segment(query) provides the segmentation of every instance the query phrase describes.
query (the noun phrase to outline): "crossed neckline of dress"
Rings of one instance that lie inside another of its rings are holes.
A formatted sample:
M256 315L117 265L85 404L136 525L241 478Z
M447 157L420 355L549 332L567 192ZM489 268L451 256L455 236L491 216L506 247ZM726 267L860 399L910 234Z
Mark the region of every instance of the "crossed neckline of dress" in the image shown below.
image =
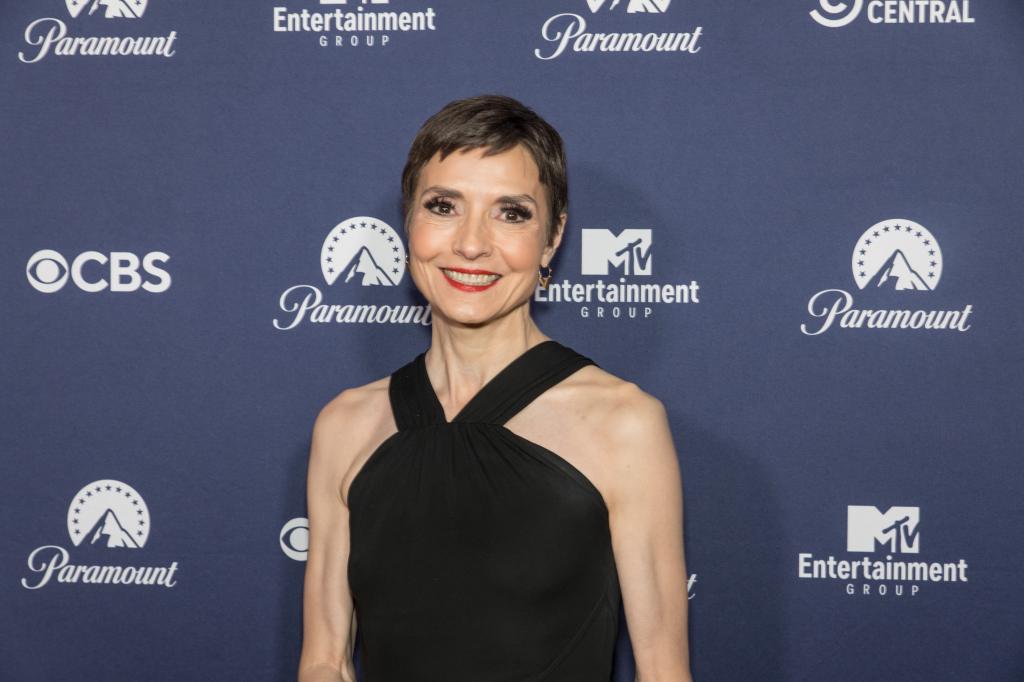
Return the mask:
M448 419L437 393L430 380L425 361L426 350L417 357L417 369L423 382L424 388L440 422L448 425L463 421L464 418L476 404L484 400L488 394L493 392L500 383L506 383L516 369L524 364L528 357L532 357L539 348L553 344L559 344L555 339L547 339L527 349L508 363L479 389L463 406L451 420Z

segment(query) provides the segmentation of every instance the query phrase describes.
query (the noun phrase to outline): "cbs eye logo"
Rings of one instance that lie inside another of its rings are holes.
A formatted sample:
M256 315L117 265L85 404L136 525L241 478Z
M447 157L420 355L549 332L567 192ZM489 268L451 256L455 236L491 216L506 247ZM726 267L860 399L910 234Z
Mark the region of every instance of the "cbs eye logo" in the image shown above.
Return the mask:
M283 552L290 558L297 561L306 561L309 547L309 525L307 517L296 517L285 523L281 530L279 537L280 546Z
M133 292L141 288L152 293L166 292L171 283L170 274L156 264L169 261L169 254L157 251L147 253L141 260L136 254L129 252L112 252L108 255L95 251L84 252L73 259L70 265L59 252L44 248L31 256L26 267L26 276L32 287L43 293L53 293L63 288L69 279L80 289L87 292L98 292L108 289L114 292ZM140 268L152 278L144 280L139 272Z

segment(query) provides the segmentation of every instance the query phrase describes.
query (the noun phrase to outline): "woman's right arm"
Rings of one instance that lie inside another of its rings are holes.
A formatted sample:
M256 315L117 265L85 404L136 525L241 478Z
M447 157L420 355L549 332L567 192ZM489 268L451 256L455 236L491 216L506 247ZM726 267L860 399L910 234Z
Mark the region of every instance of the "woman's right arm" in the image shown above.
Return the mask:
M356 626L347 573L349 553L349 513L341 497L342 479L353 456L353 442L359 440L344 437L352 425L354 409L352 391L346 391L322 409L314 424L307 476L307 509L309 524L309 544L304 582L303 607L303 639L299 665L298 682L356 682L352 657Z

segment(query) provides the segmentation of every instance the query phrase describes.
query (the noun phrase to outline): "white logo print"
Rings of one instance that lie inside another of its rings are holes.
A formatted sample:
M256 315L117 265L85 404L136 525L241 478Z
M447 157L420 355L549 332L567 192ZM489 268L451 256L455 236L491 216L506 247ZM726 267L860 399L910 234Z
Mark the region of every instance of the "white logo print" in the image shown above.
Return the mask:
M23 51L18 53L18 59L24 63L36 63L51 54L60 57L91 56L159 56L169 58L175 55L176 30L171 30L165 35L142 35L136 36L114 35L74 35L63 20L53 17L41 17L29 23L24 30L24 40L27 45L35 48L35 54ZM64 0L72 20L93 15L107 19L137 19L142 17L148 5L148 0ZM108 25L115 31L120 31L116 22Z
M581 275L609 275L609 265L619 270L621 275L651 275L652 269L651 252L652 234L650 229L624 229L617 236L607 229L586 229L582 229L582 258Z
M141 17L144 13L149 0L91 0L65 0L69 12L73 18L77 18L86 5L91 5L87 15L91 15L103 7L103 17L108 18L127 18L132 19Z
M362 216L345 220L332 229L325 240L321 254L321 265L324 277L329 286L340 278L343 283L357 283L363 286L394 286L400 282L405 271L405 251L402 241L394 230L380 219Z
M71 500L67 513L67 530L76 552L85 557L115 557L119 560L133 561L136 553L126 553L121 550L141 550L148 540L151 526L149 510L141 495L131 486L121 481L102 478L84 486ZM21 583L24 588L32 590L41 589L53 581L62 584L103 584L172 587L176 585L177 560L163 567L132 564L77 564L72 562L72 554L61 545L40 545L28 554L27 567L36 578L22 578Z
M855 0L852 6L842 2L837 3L833 3L828 0L819 0L820 7L824 14L817 9L811 10L810 15L815 21L823 26L834 28L845 26L853 21L859 14L863 5L863 0Z
M921 589L920 583L947 583L968 582L966 559L924 561L920 556L920 508L916 506L893 506L882 512L876 506L848 505L847 510L847 528L846 555L817 556L812 552L798 552L797 575L800 579L822 580L839 580L845 583L844 590L847 595L916 596Z
M970 24L976 20L970 15L970 0L867 0L854 0L852 5L842 2L833 2L829 0L819 0L820 7L810 11L810 16L820 25L831 28L838 28L848 25L860 16L863 8L868 22L875 24Z
M937 241L927 229L914 221L894 219L881 222L867 229L858 241L853 253L852 264L853 275L859 288L883 288L897 290L933 290L938 283L942 272L942 255Z
M623 229L617 234L608 229L582 228L581 233L581 275L610 278L576 282L561 276L544 288L536 287L534 301L560 303L580 303L580 317L587 318L651 317L657 304L678 304L699 303L699 284L695 279L688 282L653 282L652 229Z
M358 300L341 304L324 302L324 293L319 287L308 284L299 284L286 288L279 297L278 308L292 316L290 321L274 319L273 326L279 330L293 329L307 319L314 323L420 324L425 326L430 324L431 310L429 305L387 304L362 303L358 299L369 297L364 294L353 295L362 287L395 287L400 284L406 269L404 244L396 231L383 221L372 217L360 216L345 220L331 229L322 245L320 260L321 272L328 285L336 285L334 291L344 290L347 298Z
M880 544L888 553L910 553L917 554L919 550L919 507L891 507L883 514L874 506L849 505L848 509L847 538L847 552L875 552Z
M656 13L665 13L672 0L628 0L628 4L626 10L627 13L647 12ZM620 5L620 0L587 0L587 3L592 13L597 13L605 4L610 11Z
M306 561L309 545L309 528L308 519L304 517L297 517L286 522L282 528L279 537L279 541L282 551L290 558L296 561Z
M115 292L133 292L142 289L151 293L162 293L171 286L171 275L157 264L165 264L171 258L168 254L158 251L147 253L140 259L135 253L115 251L106 254L96 251L86 251L76 256L70 264L59 252L51 249L42 249L30 256L26 268L26 276L31 286L42 293L53 293L61 289L69 279L82 291L93 293L108 290ZM152 278L144 281L140 269ZM109 275L109 280L99 275L102 271ZM90 271L87 277L85 270Z
M273 7L273 31L288 33L315 33L320 47L388 47L393 33L436 31L437 13L433 7L413 10L382 8L378 9L373 5L389 5L391 0L353 0L350 7L348 0L318 0L321 7L317 10L302 9L298 11L292 11L286 6Z
M943 257L937 241L931 232L917 222L901 218L883 220L868 228L857 241L852 256L852 275L859 289L863 290L868 301L878 302L893 298L888 292L930 291L937 286L943 272ZM820 335L832 328L847 329L896 329L968 331L972 325L967 322L973 311L972 304L965 304L962 309L936 310L892 308L856 308L853 294L843 288L822 289L809 298L806 313L820 321L800 324L801 333L811 336ZM920 297L899 293L894 296L902 302L919 301Z
M563 12L549 17L541 26L541 38L551 46L548 55L540 48L534 50L535 57L542 60L556 59L569 51L576 53L615 52L665 52L683 54L694 54L700 51L699 41L702 35L702 26L696 26L691 31L641 32L633 30L624 32L603 30L589 31L587 19L583 15L572 12ZM585 0L592 16L606 10L604 14L617 13L624 7L626 14L666 14L672 0ZM599 23L615 25L617 20L593 19ZM632 20L623 20L630 24Z
M69 507L67 520L69 536L76 547L82 543L109 548L124 548L137 549L144 546L149 534L150 522L149 511L143 499L136 490L126 483L114 480L99 480L85 486L74 497Z
M67 261L60 253L49 249L44 249L37 252L30 257L26 267L26 275L29 282L36 290L45 293L52 293L62 288L67 281L69 270Z

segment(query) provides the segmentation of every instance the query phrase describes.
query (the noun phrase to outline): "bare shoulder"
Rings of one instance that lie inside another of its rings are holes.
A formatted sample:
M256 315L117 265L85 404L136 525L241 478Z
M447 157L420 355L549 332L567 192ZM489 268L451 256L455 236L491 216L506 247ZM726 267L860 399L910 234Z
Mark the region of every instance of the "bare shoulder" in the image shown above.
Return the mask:
M602 435L630 438L658 423L665 414L664 406L660 400L646 392L635 383L619 377L595 365L589 365L576 372L563 383L566 389L564 399L578 405L592 423L600 428Z
M330 471L339 497L347 505L347 486L356 471L376 446L397 429L392 416L388 392L390 376L363 385L345 389L332 399L322 408L317 416L313 431L313 446L311 450L311 467L318 464L320 469Z
M353 422L358 421L377 410L388 401L389 377L385 377L363 385L345 389L329 401L320 411L317 417L317 423L329 428L343 427L347 428L354 426Z
M601 476L603 480L603 492L611 507L625 497L634 495L648 484L661 478L678 476L678 462L666 409L661 400L645 391L635 383L614 375L596 366L586 366L565 382L575 395L570 399L583 411L588 427L588 440L596 452L601 452Z

